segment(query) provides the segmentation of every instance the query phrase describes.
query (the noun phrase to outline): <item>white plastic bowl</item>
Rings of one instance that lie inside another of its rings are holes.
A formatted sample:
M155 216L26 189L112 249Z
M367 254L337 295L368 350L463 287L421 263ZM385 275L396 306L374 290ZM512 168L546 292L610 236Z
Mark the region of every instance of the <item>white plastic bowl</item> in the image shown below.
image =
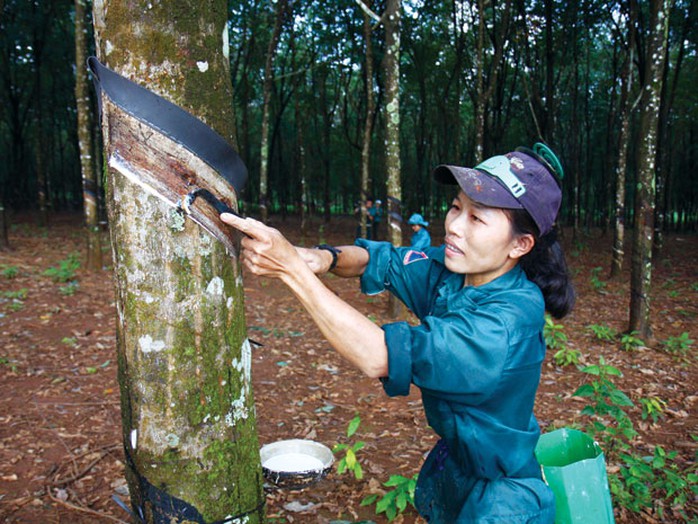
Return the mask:
M330 470L334 460L332 452L327 446L311 440L297 439L279 441L265 445L260 450L260 458L265 479L276 486L281 488L298 489L312 484L324 478Z

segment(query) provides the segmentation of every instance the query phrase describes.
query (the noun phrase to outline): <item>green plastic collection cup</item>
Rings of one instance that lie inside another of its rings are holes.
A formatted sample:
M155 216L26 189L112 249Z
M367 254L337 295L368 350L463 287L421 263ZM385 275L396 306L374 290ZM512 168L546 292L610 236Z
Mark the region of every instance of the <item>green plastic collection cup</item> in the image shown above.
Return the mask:
M615 524L604 457L601 447L592 438L580 431L563 428L548 433L542 434L537 445L535 452L538 461L542 467L544 478L554 493L556 506L555 524Z

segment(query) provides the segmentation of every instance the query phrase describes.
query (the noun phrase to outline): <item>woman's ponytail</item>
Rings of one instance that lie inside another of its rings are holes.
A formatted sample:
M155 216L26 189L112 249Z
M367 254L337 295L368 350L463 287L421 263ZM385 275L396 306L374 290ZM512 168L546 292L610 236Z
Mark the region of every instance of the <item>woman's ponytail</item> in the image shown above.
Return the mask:
M537 229L530 216L525 210L511 210L512 222L516 234L532 234L535 239L535 244L532 250L521 259L519 263L529 279L541 289L545 302L546 309L554 318L559 319L567 315L573 308L576 296L563 252L554 230L541 237L537 233Z

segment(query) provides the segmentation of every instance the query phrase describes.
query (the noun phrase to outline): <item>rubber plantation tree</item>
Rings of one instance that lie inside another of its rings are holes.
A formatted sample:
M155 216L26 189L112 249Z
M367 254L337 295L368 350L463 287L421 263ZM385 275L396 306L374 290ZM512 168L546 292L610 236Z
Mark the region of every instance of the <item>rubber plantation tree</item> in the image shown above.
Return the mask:
M365 70L365 86L364 90L366 101L366 108L361 145L361 171L360 230L362 238L366 238L367 226L366 199L371 185L370 168L371 142L373 131L373 125L375 117L374 78L374 63L372 39L372 19L378 22L375 18L370 1L356 0L364 15L363 31L365 50L364 64Z
M667 33L672 0L654 0L649 3L650 13L650 29L648 43L645 52L645 65L641 105L642 109L637 160L637 187L635 199L635 220L633 234L633 249L631 271L630 330L637 332L641 338L647 339L651 337L650 320L650 296L652 269L652 256L654 225L656 171L658 127L661 101L664 65L666 59Z
M380 17L371 11L367 4L360 0L356 0L360 7L375 20L383 24L385 31L385 55L383 61L383 72L385 79L385 163L387 175L386 181L387 199L387 208L388 240L395 246L402 246L402 233L400 221L402 185L400 173L401 169L400 148L400 103L399 98L400 76L401 0L387 0L384 12ZM389 313L392 318L398 317L402 309L401 303L390 294L389 305Z
M621 76L620 99L619 104L620 126L618 137L617 148L618 153L616 171L615 194L614 235L610 276L614 278L619 276L622 272L624 257L625 233L625 213L627 159L630 142L630 122L633 109L630 99L633 91L633 80L635 40L634 35L637 15L635 2L630 2L630 8L627 14L627 39L625 59Z
M87 57L87 37L85 0L75 0L75 47L76 65L75 92L78 126L78 140L82 178L83 202L87 245L86 266L89 270L98 270L102 268L102 256L99 227L98 198L99 193L95 166L92 153L94 149L90 105L88 75L85 65Z
M274 29L268 45L264 70L263 93L263 111L261 127L260 166L259 199L261 220L265 223L268 219L269 191L268 185L269 175L269 160L270 146L269 135L271 102L274 78L274 60L288 6L287 0L278 0L276 7Z
M251 350L246 334L240 265L221 242L165 202L143 189L113 163L114 154L129 155L131 150L145 147L157 137L153 129L122 129L129 121L102 97L102 123L107 165L106 198L115 271L117 317L117 345L126 472L133 510L139 522L231 522L263 523L264 496L250 374ZM188 0L157 2L125 0L94 0L93 16L98 57L106 66L195 115L235 146L234 120L228 54L226 0L206 0L193 6ZM119 151L114 151L117 134L136 137ZM167 169L180 169L174 150L162 152L173 160ZM232 189L226 196L219 187L217 195L238 204ZM199 158L200 171L209 167Z

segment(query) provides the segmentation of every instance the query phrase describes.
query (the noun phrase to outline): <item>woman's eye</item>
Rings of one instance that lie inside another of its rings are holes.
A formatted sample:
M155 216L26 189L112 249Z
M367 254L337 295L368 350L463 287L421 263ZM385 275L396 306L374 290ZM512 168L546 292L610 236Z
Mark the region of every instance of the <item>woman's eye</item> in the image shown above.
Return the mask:
M476 222L482 222L482 221L480 217L476 215L471 215L471 219Z

